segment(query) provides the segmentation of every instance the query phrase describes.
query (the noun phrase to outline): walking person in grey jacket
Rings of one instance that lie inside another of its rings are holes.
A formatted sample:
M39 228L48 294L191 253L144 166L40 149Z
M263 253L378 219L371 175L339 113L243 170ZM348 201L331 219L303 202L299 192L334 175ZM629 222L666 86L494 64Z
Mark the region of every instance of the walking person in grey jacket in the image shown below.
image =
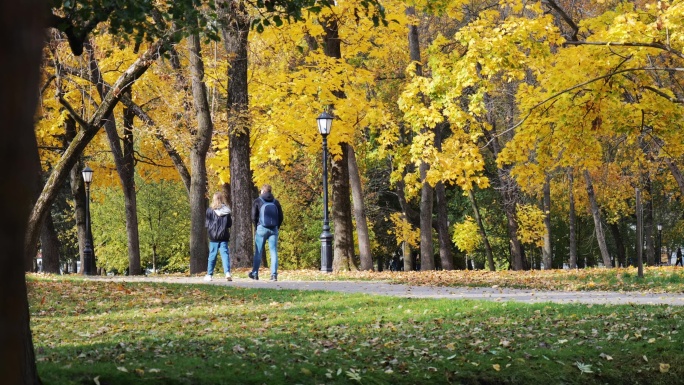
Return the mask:
M227 204L224 194L217 192L213 195L212 203L206 212L205 224L210 242L209 246L209 250L207 274L203 280L211 282L217 260L217 254L220 250L225 276L228 281L232 281L230 270L230 261L228 244L230 235L229 229L232 225L231 211Z

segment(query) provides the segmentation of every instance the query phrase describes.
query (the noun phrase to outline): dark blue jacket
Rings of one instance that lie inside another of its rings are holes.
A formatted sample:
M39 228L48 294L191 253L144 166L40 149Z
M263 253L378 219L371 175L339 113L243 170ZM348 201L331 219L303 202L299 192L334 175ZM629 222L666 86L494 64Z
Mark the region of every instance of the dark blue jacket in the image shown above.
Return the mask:
M276 198L270 192L261 195L260 197L267 202L274 202L278 210L278 227L281 226L284 218L282 208L280 204ZM252 216L254 227L256 228L259 222L260 211L263 204L260 198L254 200L252 210Z

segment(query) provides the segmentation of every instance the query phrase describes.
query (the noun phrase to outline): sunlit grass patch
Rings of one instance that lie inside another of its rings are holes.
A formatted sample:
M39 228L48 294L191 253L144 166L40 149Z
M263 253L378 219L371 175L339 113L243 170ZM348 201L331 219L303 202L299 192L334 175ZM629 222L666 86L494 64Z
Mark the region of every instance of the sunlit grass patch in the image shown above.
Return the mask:
M32 325L39 370L45 384L91 384L95 378L102 384L341 384L494 383L526 384L538 382L574 384L599 383L622 384L626 378L632 383L664 384L677 383L684 373L678 362L684 362L684 333L680 333L684 308L663 306L616 306L501 303L497 302L414 299L303 291L244 289L228 286L131 283L31 278L29 282Z

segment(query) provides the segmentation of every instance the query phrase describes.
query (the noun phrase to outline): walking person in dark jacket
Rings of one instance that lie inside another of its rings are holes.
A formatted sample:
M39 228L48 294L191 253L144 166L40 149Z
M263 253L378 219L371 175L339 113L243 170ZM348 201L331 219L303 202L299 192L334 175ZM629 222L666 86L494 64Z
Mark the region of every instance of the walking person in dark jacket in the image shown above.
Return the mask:
M277 252L278 232L283 220L283 212L280 204L275 198L272 193L272 189L270 185L266 184L261 189L261 195L253 202L252 213L252 217L255 228L255 252L253 262L253 269L248 275L250 279L258 280L258 273L261 262L261 257L266 241L268 241L271 260L270 269L271 267L271 281L277 281L277 277L278 257Z
M228 243L230 234L229 229L232 225L231 211L227 204L224 194L218 192L213 195L212 203L206 212L205 224L210 242L209 246L209 250L207 274L204 278L205 281L211 281L217 260L217 254L220 250L225 276L228 281L232 281L230 270L230 263Z
M684 267L682 259L682 254L681 247L678 247L677 251L676 252L676 261L675 266L679 265Z

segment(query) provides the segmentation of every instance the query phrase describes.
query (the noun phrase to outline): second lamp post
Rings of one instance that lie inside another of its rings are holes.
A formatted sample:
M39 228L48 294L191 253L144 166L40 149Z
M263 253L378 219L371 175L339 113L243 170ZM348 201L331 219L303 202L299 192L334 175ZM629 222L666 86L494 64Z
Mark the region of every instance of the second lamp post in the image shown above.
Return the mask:
M93 250L90 226L90 184L92 181L93 175L93 171L90 167L86 166L82 172L83 179L85 183L86 195L86 203L85 238L83 253L83 275L91 275L93 268Z
M332 243L333 235L330 231L328 212L327 158L327 135L330 134L333 118L334 117L326 112L322 112L317 118L318 129L323 139L323 201L324 209L323 230L320 237L321 243L321 271L326 272L332 272L332 261L333 257L332 248Z

